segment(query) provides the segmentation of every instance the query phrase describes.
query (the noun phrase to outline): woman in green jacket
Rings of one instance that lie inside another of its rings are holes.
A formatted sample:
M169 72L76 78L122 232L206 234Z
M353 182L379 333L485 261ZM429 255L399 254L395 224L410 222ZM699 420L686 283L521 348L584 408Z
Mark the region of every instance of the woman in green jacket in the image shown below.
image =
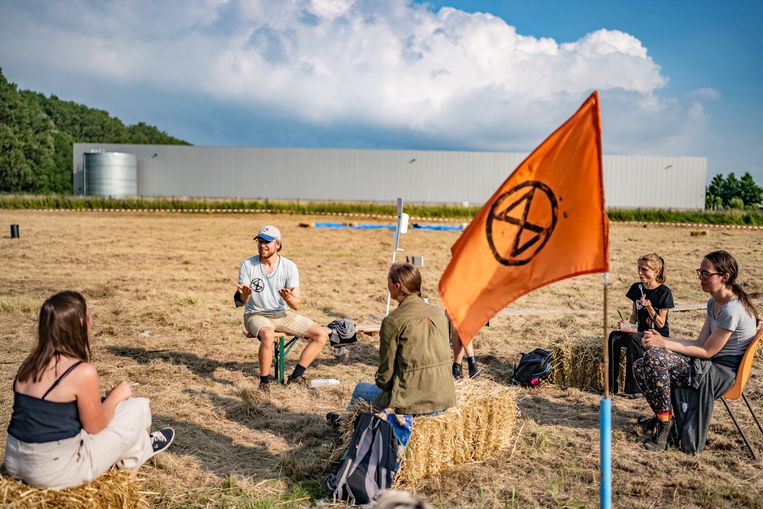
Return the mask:
M382 321L380 332L380 360L374 384L359 382L353 393L353 399L360 398L373 402L378 408L392 408L396 413L416 415L440 413L455 405L455 389L451 371L448 321L442 310L425 302L421 297L421 275L419 269L408 263L395 263L390 267L387 284L392 299L396 300L400 305Z

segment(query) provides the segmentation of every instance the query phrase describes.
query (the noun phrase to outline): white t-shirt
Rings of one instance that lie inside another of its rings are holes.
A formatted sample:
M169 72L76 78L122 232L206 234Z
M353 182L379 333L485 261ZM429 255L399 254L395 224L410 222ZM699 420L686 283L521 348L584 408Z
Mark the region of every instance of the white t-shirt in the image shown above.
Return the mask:
M239 284L247 284L253 289L250 297L245 304L244 314L270 312L277 312L284 311L287 305L278 292L283 288L294 288L299 286L299 276L296 264L290 260L279 255L279 264L271 274L267 274L264 268L261 264L259 254L245 260L241 263L238 280Z

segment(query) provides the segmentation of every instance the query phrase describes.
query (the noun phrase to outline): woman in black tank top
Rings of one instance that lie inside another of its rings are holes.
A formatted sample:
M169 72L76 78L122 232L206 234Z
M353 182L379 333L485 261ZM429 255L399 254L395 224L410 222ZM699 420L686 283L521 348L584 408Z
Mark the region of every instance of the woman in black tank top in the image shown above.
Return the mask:
M52 296L43 303L39 314L37 346L23 362L14 381L14 407L8 431L5 464L9 473L35 486L61 488L78 485L99 475L115 464L134 469L152 455L168 446L174 437L174 431L168 428L149 434L151 417L147 399L132 397L131 383L122 380L101 399L99 377L91 361L89 338L91 322L84 297L76 291L65 291ZM119 429L120 440L108 439L109 435L99 433L108 428ZM48 444L56 441L62 450L52 450ZM93 451L81 451L82 447L91 447ZM47 458L51 450L54 457Z

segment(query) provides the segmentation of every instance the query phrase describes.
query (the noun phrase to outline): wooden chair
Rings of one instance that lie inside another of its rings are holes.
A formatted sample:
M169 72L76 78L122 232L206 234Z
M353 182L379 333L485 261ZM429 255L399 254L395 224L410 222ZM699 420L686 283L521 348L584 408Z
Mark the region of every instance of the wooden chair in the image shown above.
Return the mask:
M735 383L731 389L724 394L721 398L730 416L755 460L757 460L757 455L751 444L739 424L727 400L734 400L743 399L762 434L763 428L761 424L744 392L751 373L752 365L755 353L763 335L763 328L760 328L752 342L749 345L743 357L738 369Z

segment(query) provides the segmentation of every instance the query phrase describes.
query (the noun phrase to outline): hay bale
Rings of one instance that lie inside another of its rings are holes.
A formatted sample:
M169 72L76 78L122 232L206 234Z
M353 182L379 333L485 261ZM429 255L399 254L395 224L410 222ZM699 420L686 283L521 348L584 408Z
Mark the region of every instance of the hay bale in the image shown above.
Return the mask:
M510 443L514 438L513 431L517 413L516 397L518 390L497 384L484 378L456 382L457 405L441 415L433 417L416 417L413 421L413 430L395 479L395 485L415 486L419 481L454 465L486 459ZM337 460L349 445L354 431L355 420L360 413L373 411L369 402L358 401L351 407L347 417L341 420L342 446L337 449L333 459Z
M6 475L0 476L0 506L7 509L64 509L69 508L106 509L129 508L148 509L149 505L141 493L142 480L136 477L134 472L113 468L94 481L78 487L62 490L34 488Z
M563 337L554 341L551 346L553 367L551 377L553 383L563 388L573 387L583 390L603 393L605 375L604 370L603 346L601 337ZM626 359L624 353L621 357L618 381L618 387L622 390L625 380Z
M517 412L517 389L504 386L483 378L462 380L456 383L457 406L437 417L418 417L414 419L413 430L395 479L395 485L415 486L423 478L437 474L451 466L486 459L511 443L515 437L513 433Z

